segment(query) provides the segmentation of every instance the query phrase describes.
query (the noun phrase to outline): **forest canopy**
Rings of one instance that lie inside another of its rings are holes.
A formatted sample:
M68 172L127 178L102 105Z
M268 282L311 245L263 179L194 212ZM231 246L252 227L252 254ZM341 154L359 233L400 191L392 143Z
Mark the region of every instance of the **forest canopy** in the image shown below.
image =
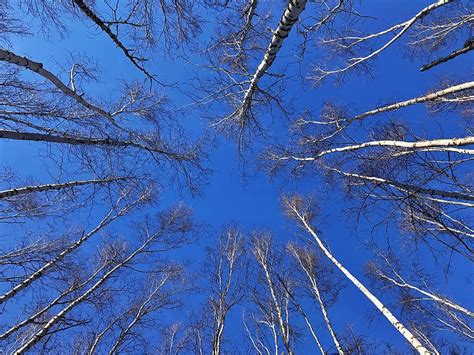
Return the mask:
M471 354L474 348L474 293L472 282L474 255L474 153L473 2L466 0L396 1L308 0L269 1L247 0L104 0L0 0L0 351L6 354L410 354Z

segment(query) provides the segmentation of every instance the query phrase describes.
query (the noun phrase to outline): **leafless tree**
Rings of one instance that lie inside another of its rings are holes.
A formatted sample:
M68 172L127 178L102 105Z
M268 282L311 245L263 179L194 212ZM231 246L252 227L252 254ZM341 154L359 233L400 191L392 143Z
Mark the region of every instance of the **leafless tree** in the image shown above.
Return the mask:
M312 167L335 181L342 181L350 195L360 197L359 214L366 210L370 216L370 207L383 204L391 206L390 216L395 215L405 231L430 245L435 241L448 248L448 252L455 252L472 259L472 228L468 211L472 206L472 182L465 169L472 163L471 134L469 128L465 127L457 138L428 139L411 129L413 119L384 121L372 125L370 121L381 120L383 114L417 104L424 103L443 111L457 111L461 108L448 106L459 99L465 104L471 102L472 82L466 82L448 87L419 97L382 106L357 115L348 115L346 109L330 104L323 109L320 120L304 117L295 122L294 138L287 147L275 147L269 150L268 157L277 166L291 166L294 172L303 173ZM352 126L358 121L364 128Z
M430 352L415 335L406 328L392 313L377 297L373 294L353 275L337 260L320 239L311 225L312 211L308 203L301 198L297 196L284 200L284 205L287 210L288 215L295 219L314 239L318 247L333 264L360 290L376 307L380 312L413 347L419 354L430 354Z
M157 266L146 271L148 288L143 286L143 294L130 297L125 310L120 316L105 327L106 331L114 327L120 332L112 331L116 336L112 342L107 336L109 346L113 349L129 346L135 330L146 324L148 317L157 310L176 307L179 303L179 294L186 289L180 281L181 269L166 262L158 263L157 255L173 250L191 241L194 228L189 212L186 208L180 206L158 215L159 223L155 226L143 224L140 231L141 235L136 246L128 246L122 242L109 243L102 248L97 267L89 275L79 279L59 292L58 296L36 310L25 320L9 328L1 337L6 338L14 332L21 331L21 336L11 345L17 353L23 353L40 342L44 348L52 336L73 327L94 325L99 319L87 319L89 313L85 310L79 311L88 304L101 308L113 299L117 301L127 288L118 281L126 275L126 270L137 270L153 256L153 264ZM97 347L102 337L95 337L90 346ZM24 327L34 323L33 327Z
M415 268L409 278L402 275L402 269L400 261L396 257L393 252L378 252L378 262L370 262L367 267L369 274L381 284L385 286L388 290L392 290L398 295L399 301L407 314L405 316L416 324L421 324L420 318L424 319L424 324L423 328L431 329L431 332L438 329L447 330L458 334L472 341L473 335L472 320L474 313L465 307L451 300L434 289L429 283L432 278L427 275L419 266Z
M215 120L212 126L226 131L238 139L239 145L247 144L247 137L257 132L263 132L266 127L261 117L264 112L280 112L286 115L290 111L285 101L286 87L292 78L286 76L280 68L274 69L274 63L290 33L294 36L300 35L296 27L300 25L303 36L298 40L305 43L322 28L330 25L336 16L351 9L350 1L319 1L311 3L304 1L287 1L285 8L279 13L272 8L266 9L264 3L250 0L235 9L232 5L225 9L233 18L237 17L242 20L237 22L227 17L220 23L215 36L208 47L209 59L208 68L215 74L214 78L205 80L199 87L204 94L198 100L198 104L210 103L225 103L230 109L221 115L211 115ZM268 27L271 27L271 37L268 36ZM272 22L278 21L276 26Z
M333 294L330 296L333 300L337 296L338 290L337 283L330 273L327 268L321 267L322 263L318 258L315 253L311 251L293 244L288 244L288 252L296 259L299 266L303 271L307 279L308 288L316 301L318 303L326 325L336 348L339 354L343 354L344 352L339 339L334 330L328 314L326 301L322 289L324 289ZM331 285L329 289L327 280L331 280ZM320 353L325 353L323 349Z
M266 290L263 294L257 290L254 293L254 298L262 316L262 320L257 320L257 322L263 324L271 330L273 337L275 353L279 353L279 340L280 338L287 354L294 354L294 331L290 322L290 306L291 302L290 295L288 291L291 286L290 282L281 283L277 277L278 273L275 272L279 264L275 256L272 237L268 233L264 233L255 232L253 238L253 252L255 259L261 270L261 281Z
M425 7L405 21L394 25L374 33L366 33L350 27L341 31L332 31L329 37L322 40L323 46L329 50L333 50L344 59L339 68L335 67L327 68L323 65L316 65L310 79L319 82L329 76L335 75L342 76L351 70L362 68L367 69L371 61L395 43L399 41L426 17L435 12L441 12L443 8L447 7L451 0L440 0L432 3ZM430 41L429 36L425 36L427 40ZM421 32L417 31L418 35Z
M245 295L245 281L247 273L246 270L245 240L241 232L235 228L229 228L221 234L218 239L217 246L208 249L208 255L205 269L209 279L210 296L209 305L210 313L212 316L211 330L212 334L212 353L216 355L220 354L222 350L224 330L227 316L233 307L241 302Z

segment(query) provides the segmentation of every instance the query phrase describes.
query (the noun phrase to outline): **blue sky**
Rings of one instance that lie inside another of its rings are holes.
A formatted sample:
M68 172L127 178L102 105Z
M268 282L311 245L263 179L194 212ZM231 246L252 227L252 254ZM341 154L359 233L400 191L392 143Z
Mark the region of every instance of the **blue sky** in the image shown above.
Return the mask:
M254 162L239 159L234 141L218 136L216 145L209 147L209 165L213 171L199 196L180 195L177 191L164 191L161 201L164 206L183 199L194 211L197 219L210 227L196 247L185 248L180 257L196 262L203 259L204 246L213 244L216 235L222 227L232 223L240 225L247 233L256 228L270 230L281 244L295 239L295 227L282 214L280 204L281 193L297 192L312 195L322 201L320 230L336 257L350 270L364 281L364 266L373 254L363 243L373 237L379 240L401 240L395 224L375 230L364 220L354 229L354 219L343 210L347 205L340 191L327 186L322 178L317 175L294 179L279 175L271 179L262 171L253 171ZM318 113L323 102L334 99L350 107L353 112L362 112L384 102L414 97L430 91L443 77L459 78L463 68L472 68L472 53L433 69L428 74L418 71L423 62L417 59L411 60L400 45L395 45L380 55L376 62L372 77L351 75L339 86L330 80L320 87L301 86L299 81L288 81L288 97L297 97L293 103L296 113L306 108ZM17 53L44 63L53 72L61 71L60 63L64 63L68 53L84 53L94 57L101 70L100 81L91 85L88 91L95 96L108 95L121 78L144 80L141 75L103 33L86 21L73 20L70 24L70 31L63 39L54 34L47 38L40 34L12 40L12 49ZM357 331L369 335L371 341L386 341L395 345L404 353L408 349L402 338L384 318L378 316L369 324L366 315L375 312L373 307L352 285L346 285L336 305L330 311L335 328L342 332L347 324L352 324ZM42 162L38 157L44 149L41 145L29 142L0 141L0 164L14 168L23 178L33 176L40 181L48 181ZM374 29L397 23L410 17L430 1L368 1L361 4L361 12L383 18L382 22L366 22ZM454 257L453 263L459 272L451 273L446 281L441 275L439 281L448 296L467 306L474 306L472 295L472 284L466 283L471 270L465 262ZM172 62L157 51L148 66L160 79L186 86L196 69L178 58ZM431 117L423 107L413 107L393 114L410 120L421 127L427 125L427 120L439 122L446 128L445 135L460 131L457 119L449 116ZM297 34L293 31L275 63L275 70L295 60L295 46ZM209 123L196 112L183 114L182 120L190 130L200 132ZM230 315L227 339L232 339L240 326L242 308L236 308ZM172 88L168 94L177 107L188 103L188 99ZM288 74L308 70L308 63L303 63L300 68L296 63L289 67ZM427 265L433 266L436 260L426 251L419 255ZM274 129L284 129L286 118L277 116ZM97 217L93 215L83 222L92 226ZM322 335L323 340L328 344L330 339ZM312 4L308 4L306 11L310 11ZM279 1L275 7L283 7ZM309 308L316 313L317 308Z

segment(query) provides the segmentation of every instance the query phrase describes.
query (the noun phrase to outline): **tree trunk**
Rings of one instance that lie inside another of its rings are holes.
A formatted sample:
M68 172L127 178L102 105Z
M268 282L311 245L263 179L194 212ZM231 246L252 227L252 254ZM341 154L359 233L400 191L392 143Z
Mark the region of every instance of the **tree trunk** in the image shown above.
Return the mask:
M242 115L245 115L250 108L253 94L261 78L265 75L266 71L270 68L283 44L284 41L288 36L293 26L297 21L300 15L303 11L306 5L307 0L289 0L285 11L282 16L277 28L274 32L272 39L265 53L261 62L257 68L251 80L248 88L245 93L242 103Z
M322 251L347 278L364 294L388 320L405 338L415 349L420 354L429 355L430 353L414 335L385 307L378 298L373 295L364 285L343 266L329 251L324 245L312 228L305 219L295 207L288 204L288 206L295 214L309 233L311 234Z
M53 184L46 184L42 185L28 186L6 190L0 192L0 199L21 195L32 193L39 192L54 190L59 190L73 187L86 185L105 184L110 183L116 181L126 179L124 178L107 178L105 179L82 180Z

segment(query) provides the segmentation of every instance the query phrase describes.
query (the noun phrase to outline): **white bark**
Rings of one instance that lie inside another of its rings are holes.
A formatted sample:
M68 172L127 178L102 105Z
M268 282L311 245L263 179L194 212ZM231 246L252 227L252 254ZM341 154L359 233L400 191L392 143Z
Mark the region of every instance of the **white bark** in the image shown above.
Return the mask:
M311 323L308 318L303 308L295 298L287 287L284 281L280 278L279 277L280 282L291 299L294 305L298 310L305 321L311 334L317 345L322 355L326 354L319 339L316 334Z
M121 262L116 265L104 274L96 283L75 299L50 319L45 325L14 353L16 355L24 354L40 341L43 337L47 335L50 329L62 319L68 313L86 299L106 282L114 273L133 260L136 256L144 251L161 233L157 232L144 241L145 242Z
M324 245L305 218L296 207L288 203L288 206L305 228L312 236L321 250L336 267L360 290L376 307L387 319L403 336L414 348L419 354L429 355L430 353L414 335L390 312L388 308L384 306L382 302L375 296L354 276L340 263Z
M0 130L0 138L6 139L19 140L36 141L61 144L78 145L92 145L101 146L124 147L131 147L148 151L149 152L161 154L170 158L180 159L181 158L178 153L169 152L164 150L147 146L143 144L131 141L125 141L114 139L108 139L81 137L62 136L38 133L20 132L4 130Z
M56 305L63 301L64 298L68 295L84 286L96 277L100 271L102 271L106 265L106 264L100 267L87 279L83 282L77 285L73 285L68 289L59 295L52 301L40 310L35 313L28 318L13 326L6 331L0 335L0 340L3 340L10 336L13 333L19 330L23 327L29 324L33 323L40 317L51 309Z
M26 194L54 190L59 190L74 187L86 185L105 184L124 179L125 178L107 178L105 179L101 179L81 180L61 183L26 186L18 188L11 189L0 191L0 199Z
M446 298L438 296L432 293L413 285L406 282L401 276L397 274L399 281L385 274L379 270L375 273L380 277L391 282L397 286L401 288L408 288L412 290L416 291L421 294L436 302L460 312L474 319L474 313L471 311L453 302Z
M72 90L62 82L59 78L49 71L44 68L42 63L36 62L24 57L17 55L14 53L4 49L0 49L0 61L4 61L27 69L36 73L49 81L58 89L66 95L80 104L84 107L97 113L102 116L106 117L110 122L116 126L111 114L103 109L85 100L82 95L79 95L76 91Z
M88 233L84 235L74 243L57 255L51 260L45 264L11 289L0 296L0 304L4 303L16 295L16 294L30 285L36 280L44 275L47 271L53 267L65 257L76 250L86 241L106 226L127 212L133 205L130 205L123 208L113 216L114 208L112 208L96 227Z
M258 262L261 266L264 272L265 278L269 289L274 310L276 314L278 324L282 335L282 339L286 349L289 355L293 354L290 344L289 324L283 319L283 314L281 306L278 300L274 284L271 276L269 267L268 262L268 245L265 240L260 242L258 241L254 249L254 253L256 258Z
M430 151L436 150L437 147L441 151L445 151L445 148L456 147L474 144L474 137L466 137L460 138L441 139L422 141L411 142L403 141L386 140L372 141L362 143L324 150L317 153L312 157L291 157L292 159L302 161L314 161L326 155L343 152L354 151L374 147L386 147L403 148L417 150L423 150L430 149ZM474 154L474 150L463 149L459 151L459 153L470 154ZM280 160L288 159L288 157L281 157Z
M249 86L245 92L241 108L240 116L245 116L250 108L253 94L258 86L260 80L271 66L282 46L284 41L288 36L293 26L297 21L300 15L303 11L307 2L306 0L289 0L286 8L276 30L274 32L270 43L264 55L262 60L251 79Z
M365 112L347 120L350 122L362 119L366 117L376 115L385 112L396 110L401 108L410 106L416 104L423 103L436 100L440 98L474 88L474 81L470 81L472 82L467 82L457 85L422 96L388 105L382 106L370 111Z
M114 320L109 323L94 339L92 344L89 349L87 353L89 355L93 355L97 348L100 342L106 333L126 314L126 312L123 313L114 318Z
M138 309L132 321L131 321L123 332L121 332L117 340L111 348L108 355L114 354L130 332L133 327L148 313L147 306L153 299L156 295L168 281L170 275L165 275L161 281L154 287L148 296L143 302Z
M338 340L329 318L327 311L319 290L315 276L308 268L303 261L301 257L296 249L292 248L290 250L296 259L297 259L300 266L305 273L311 286L311 290L316 298L320 307L324 319L329 332L339 354L343 355L344 353L342 348Z
M317 80L320 80L329 75L342 73L363 63L378 55L389 47L405 34L414 24L435 9L439 7L447 4L453 0L438 0L419 11L414 17L400 24L395 25L385 30L359 38L349 46L366 41L370 39L379 37L396 30L401 29L400 31L382 46L363 57L351 58L348 65L342 68L333 70L321 70L322 74Z
M457 199L461 200L474 201L474 195L470 195L458 192L452 191L446 191L437 189L427 188L422 187L409 184L402 183L392 180L377 177L345 172L341 170L333 168L328 168L329 170L334 171L344 176L349 177L355 178L367 181L376 184L385 184L396 188L402 191L410 193L419 193L434 196Z

